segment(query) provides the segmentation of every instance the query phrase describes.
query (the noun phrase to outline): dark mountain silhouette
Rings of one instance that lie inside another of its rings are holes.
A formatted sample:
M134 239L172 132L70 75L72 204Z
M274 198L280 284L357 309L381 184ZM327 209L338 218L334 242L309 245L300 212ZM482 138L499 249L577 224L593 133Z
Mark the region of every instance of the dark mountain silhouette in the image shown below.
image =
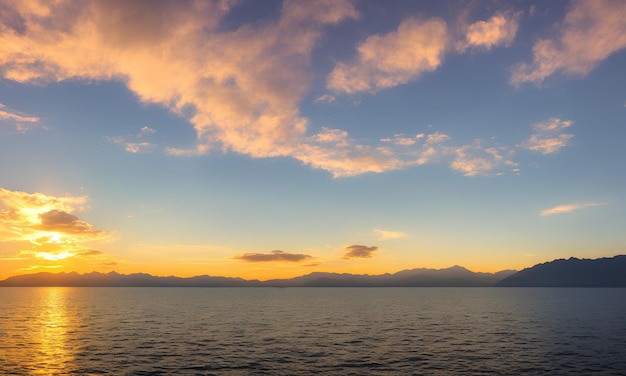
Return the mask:
M496 286L503 287L626 287L626 255L620 255L611 258L587 259L572 258L568 259L560 259L538 265L525 269L506 278L497 283Z
M430 269L422 268L401 271L393 274L371 275L363 275L317 272L289 279L277 279L265 281L203 275L189 278L171 276L159 277L141 273L125 275L112 272L105 274L96 272L81 274L75 272L67 273L42 273L14 276L0 282L0 286L65 286L138 287L487 287L491 286L504 287L626 287L626 254L611 258L589 259L561 259L537 265L520 271L506 270L495 273L476 273L459 266L442 269Z
M42 273L22 275L12 277L0 282L0 286L69 286L92 287L184 287L232 287L255 286L261 285L259 280L246 280L239 278L215 277L205 275L188 278L183 278L171 276L167 277L159 277L141 273L126 275L111 272L106 274L95 272L83 274L79 274L75 272L67 273L52 273L42 272Z
M276 279L263 282L256 280L248 280L237 278L202 276L183 278L171 276L167 277L158 277L142 273L125 275L112 272L105 274L96 272L81 274L75 272L67 273L42 273L14 276L0 282L0 286L57 286L146 287L298 287L415 287L454 286L458 287L473 286L492 286L502 279L516 271L504 271L496 273L474 273L458 265L447 269L416 269L402 271L394 274L374 275L361 275L315 272L307 275L289 279Z
M511 275L516 272L508 270L495 273L476 273L459 266L443 269L416 269L401 271L394 274L372 275L360 275L316 272L304 276L288 279L265 281L264 285L280 287L296 286L309 287L467 287L492 286L505 277Z

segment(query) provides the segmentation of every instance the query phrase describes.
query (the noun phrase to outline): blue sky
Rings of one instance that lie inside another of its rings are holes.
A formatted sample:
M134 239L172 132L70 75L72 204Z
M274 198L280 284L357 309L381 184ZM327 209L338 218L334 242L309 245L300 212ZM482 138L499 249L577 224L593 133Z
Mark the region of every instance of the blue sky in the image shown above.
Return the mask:
M205 274L267 279L324 271L378 274L419 267L440 268L459 264L476 271L519 269L552 259L571 256L595 258L623 253L626 242L624 227L626 104L626 4L622 1L594 1L424 2L317 1L118 2L114 1L2 2L0 11L0 277L36 271L116 271L188 276Z

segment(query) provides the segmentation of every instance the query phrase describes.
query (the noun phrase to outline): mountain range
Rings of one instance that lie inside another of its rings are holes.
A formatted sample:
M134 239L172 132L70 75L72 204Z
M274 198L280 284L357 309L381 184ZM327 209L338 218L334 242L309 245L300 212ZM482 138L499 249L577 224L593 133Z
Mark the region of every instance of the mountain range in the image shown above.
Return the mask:
M142 273L124 275L112 272L106 274L97 272L81 274L75 272L67 273L42 273L14 276L0 282L0 286L73 286L96 287L489 287L493 286L504 287L626 287L626 255L592 260L572 258L556 260L531 267L518 272L513 270L506 270L495 273L477 273L460 266L455 266L443 269L432 269L422 268L401 271L393 274L373 275L363 275L316 272L306 275L288 279L277 279L265 281L203 275L189 278L184 278L172 276L160 277Z

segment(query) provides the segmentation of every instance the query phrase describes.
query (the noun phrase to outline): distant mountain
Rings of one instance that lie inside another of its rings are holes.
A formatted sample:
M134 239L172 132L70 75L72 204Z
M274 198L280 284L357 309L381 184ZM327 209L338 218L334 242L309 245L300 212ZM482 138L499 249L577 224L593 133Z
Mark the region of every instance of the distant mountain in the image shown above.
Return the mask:
M0 282L0 286L44 286L125 287L273 287L437 287L466 287L493 286L500 280L516 272L514 271L503 271L496 273L474 273L458 265L447 269L416 269L402 271L394 274L374 275L360 275L316 272L307 275L289 279L279 279L262 282L257 280L248 280L237 278L202 276L187 278L173 277L158 277L142 273L125 275L112 272L105 274L96 272L81 274L75 272L67 273L42 273L14 276Z
M22 275L12 277L0 282L0 286L65 286L88 287L208 287L230 287L259 286L261 281L255 280L246 280L239 278L215 277L205 275L188 278L183 278L171 276L167 277L159 277L141 273L126 275L111 272L106 274L95 272L83 274L79 274L75 272L67 273L52 273L42 272L42 273Z
M516 272L511 270L502 271L497 273L476 273L459 266L443 269L416 269L401 271L394 274L372 275L361 275L315 272L307 275L290 279L267 280L263 285L279 287L396 287L468 287L493 286L500 280Z
M538 265L525 269L499 281L495 286L502 287L626 287L626 255L621 255L610 258L590 259L571 258L567 259L560 259Z

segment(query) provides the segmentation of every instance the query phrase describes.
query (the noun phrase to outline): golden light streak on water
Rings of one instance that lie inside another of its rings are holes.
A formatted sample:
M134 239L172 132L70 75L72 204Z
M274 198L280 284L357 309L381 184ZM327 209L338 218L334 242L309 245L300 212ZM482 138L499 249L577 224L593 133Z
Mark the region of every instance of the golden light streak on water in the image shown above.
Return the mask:
M36 358L31 362L37 365L37 369L31 370L31 374L42 375L49 375L67 368L74 361L72 346L68 338L69 331L73 329L75 322L73 322L74 315L68 312L69 297L67 288L59 287L39 288L41 296L39 300L40 305L32 324L32 337L30 341L33 345L30 352L23 355Z

